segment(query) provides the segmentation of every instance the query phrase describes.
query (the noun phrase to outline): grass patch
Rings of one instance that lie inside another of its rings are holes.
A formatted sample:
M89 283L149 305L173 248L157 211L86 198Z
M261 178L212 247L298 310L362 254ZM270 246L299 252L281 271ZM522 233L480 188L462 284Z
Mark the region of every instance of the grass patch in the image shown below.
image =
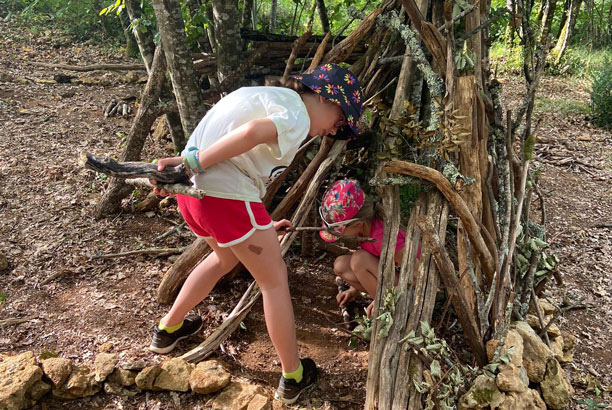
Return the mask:
M593 49L578 45L567 49L558 66L554 67L549 67L549 73L555 75L559 74L567 76L575 76L581 78L587 78L594 73L593 71L603 66L612 54L612 48Z
M567 115L586 115L589 111L588 103L572 99L562 98L552 98L541 96L536 99L535 104L535 112L555 112Z

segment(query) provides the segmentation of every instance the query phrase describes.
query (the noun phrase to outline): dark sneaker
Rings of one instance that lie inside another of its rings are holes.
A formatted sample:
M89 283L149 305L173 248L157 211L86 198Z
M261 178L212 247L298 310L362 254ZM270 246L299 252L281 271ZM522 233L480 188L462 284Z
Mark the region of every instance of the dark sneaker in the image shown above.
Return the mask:
M303 377L301 382L299 383L292 379L287 379L281 375L281 377L277 391L275 393L274 398L286 404L292 404L296 402L302 392L314 386L317 376L317 368L313 360L309 358L305 358L301 360L303 368Z
M176 345L179 341L197 333L202 327L202 318L198 315L190 315L185 318L183 322L183 326L179 329L172 333L168 333L167 331L159 329L157 325L155 326L151 345L149 346L149 350L161 354L166 354L173 350Z

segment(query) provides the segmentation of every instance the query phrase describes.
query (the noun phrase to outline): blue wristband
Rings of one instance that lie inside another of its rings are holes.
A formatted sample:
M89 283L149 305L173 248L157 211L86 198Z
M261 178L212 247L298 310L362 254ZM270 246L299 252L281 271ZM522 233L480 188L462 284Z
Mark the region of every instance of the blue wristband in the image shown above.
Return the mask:
M203 172L204 170L199 162L199 152L197 148L192 146L188 148L185 157L188 167L195 173Z

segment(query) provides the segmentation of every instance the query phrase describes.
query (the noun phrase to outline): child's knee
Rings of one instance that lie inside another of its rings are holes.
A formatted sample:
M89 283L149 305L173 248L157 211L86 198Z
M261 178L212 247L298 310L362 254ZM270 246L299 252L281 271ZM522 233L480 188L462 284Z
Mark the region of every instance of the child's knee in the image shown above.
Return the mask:
M349 255L343 255L338 257L337 257L334 262L333 269L335 274L338 275L342 276L349 269L350 260L351 256Z

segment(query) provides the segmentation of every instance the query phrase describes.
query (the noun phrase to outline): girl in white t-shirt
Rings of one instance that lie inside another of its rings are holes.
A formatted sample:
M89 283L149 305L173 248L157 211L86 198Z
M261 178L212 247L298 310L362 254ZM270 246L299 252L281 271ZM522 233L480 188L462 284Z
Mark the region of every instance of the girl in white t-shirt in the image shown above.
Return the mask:
M178 195L177 200L182 215L192 230L207 241L213 252L190 273L172 307L155 328L150 350L162 354L170 352L180 340L198 332L203 324L199 316L186 316L188 312L207 296L219 279L241 262L251 273L262 292L267 330L279 356L282 367L282 376L275 397L285 403L294 403L302 391L314 383L317 371L312 359L299 359L294 318L287 278L287 272L278 241L278 232L292 225L288 220L272 221L261 201L267 187L292 161L301 143L309 137L328 135L338 139L357 138L363 96L358 81L351 72L337 65L326 64L308 72L291 78L284 87L249 87L238 89L220 100L203 118L190 137L181 157L159 159L158 170L184 162L194 174L193 181L196 187L206 191L207 195L201 199Z

